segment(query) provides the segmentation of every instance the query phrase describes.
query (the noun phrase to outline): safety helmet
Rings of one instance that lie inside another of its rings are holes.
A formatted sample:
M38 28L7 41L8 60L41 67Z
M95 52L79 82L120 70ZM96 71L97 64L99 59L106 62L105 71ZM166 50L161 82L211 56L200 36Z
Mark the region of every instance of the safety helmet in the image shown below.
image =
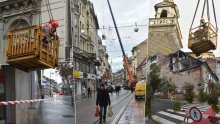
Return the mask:
M59 27L59 25L57 21L53 19L48 22L57 28Z
M205 18L201 18L200 22L203 23L205 22Z

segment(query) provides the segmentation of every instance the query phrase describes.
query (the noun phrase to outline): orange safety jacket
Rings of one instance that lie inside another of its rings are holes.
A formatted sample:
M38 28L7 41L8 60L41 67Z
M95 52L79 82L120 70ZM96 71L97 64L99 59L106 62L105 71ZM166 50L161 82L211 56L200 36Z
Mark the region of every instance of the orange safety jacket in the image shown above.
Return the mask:
M48 27L49 27L49 33L52 33L53 29L52 23L51 25L50 23L45 25L41 28L43 29L42 32L42 37L45 37L46 35L44 29Z

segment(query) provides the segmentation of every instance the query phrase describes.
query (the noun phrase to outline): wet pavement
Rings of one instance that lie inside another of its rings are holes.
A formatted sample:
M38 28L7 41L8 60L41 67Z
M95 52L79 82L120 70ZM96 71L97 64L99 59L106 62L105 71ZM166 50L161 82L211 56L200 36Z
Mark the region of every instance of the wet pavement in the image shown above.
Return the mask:
M144 115L144 110L145 100L143 99L133 99L126 107L123 113L122 114L120 119L118 123L121 124L155 124L158 122L151 120L151 121L147 118ZM165 119L169 119L169 117L165 117L165 118L162 122L161 115L159 114L163 113L163 111L170 109L171 109L172 105L171 101L167 100L154 99L153 102L155 104L152 104L153 108L152 108L154 112L153 116L152 116L154 120L160 120L160 123L165 124L170 124L170 122L172 122ZM181 122L179 121L173 121L176 122ZM166 123L167 122L169 123Z
M41 103L40 104L38 115L38 124L74 124L74 108L71 104L70 100L71 100L70 96L58 96L57 98L53 100L49 100Z
M94 116L95 109L96 105L96 96L94 95L90 98L85 98L77 101L76 108L77 108L76 113L77 111L76 116L77 124L95 124L99 122L98 120L99 118ZM107 117L106 120L106 124L111 124L115 117L120 111L124 105L129 103L133 97L133 95L131 95L130 91L125 90L121 90L121 91L118 97L115 93L111 94L110 93L111 104L113 111L113 116L111 117Z
M134 99L132 99L131 103L128 105L119 121L119 124L143 124L145 123L144 110L144 102L146 101L142 100L137 100L137 101Z

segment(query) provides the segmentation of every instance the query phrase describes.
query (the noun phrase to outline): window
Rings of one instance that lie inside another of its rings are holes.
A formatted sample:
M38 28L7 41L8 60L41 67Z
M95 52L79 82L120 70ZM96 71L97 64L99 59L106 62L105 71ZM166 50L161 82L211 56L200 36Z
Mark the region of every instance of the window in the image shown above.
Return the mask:
M90 46L91 45L87 44L87 51L90 52Z
M83 42L82 48L84 51L85 47L85 43Z
M162 18L167 17L167 10L162 10L162 12L160 16Z
M87 73L90 73L90 66L91 65L87 64Z
M82 71L83 71L83 64L81 63L79 63L79 70Z
M80 70L79 66L79 62L76 62L75 67L76 70Z
M87 67L86 64L83 64L83 72L86 72L87 71Z
M218 61L217 64L217 68L220 68L220 61Z

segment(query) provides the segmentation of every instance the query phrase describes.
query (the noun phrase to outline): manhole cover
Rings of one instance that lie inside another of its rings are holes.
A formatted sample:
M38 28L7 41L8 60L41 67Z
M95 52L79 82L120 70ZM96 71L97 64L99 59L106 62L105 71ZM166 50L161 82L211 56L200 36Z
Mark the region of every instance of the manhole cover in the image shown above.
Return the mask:
M65 118L73 118L73 115L62 115L64 119Z

